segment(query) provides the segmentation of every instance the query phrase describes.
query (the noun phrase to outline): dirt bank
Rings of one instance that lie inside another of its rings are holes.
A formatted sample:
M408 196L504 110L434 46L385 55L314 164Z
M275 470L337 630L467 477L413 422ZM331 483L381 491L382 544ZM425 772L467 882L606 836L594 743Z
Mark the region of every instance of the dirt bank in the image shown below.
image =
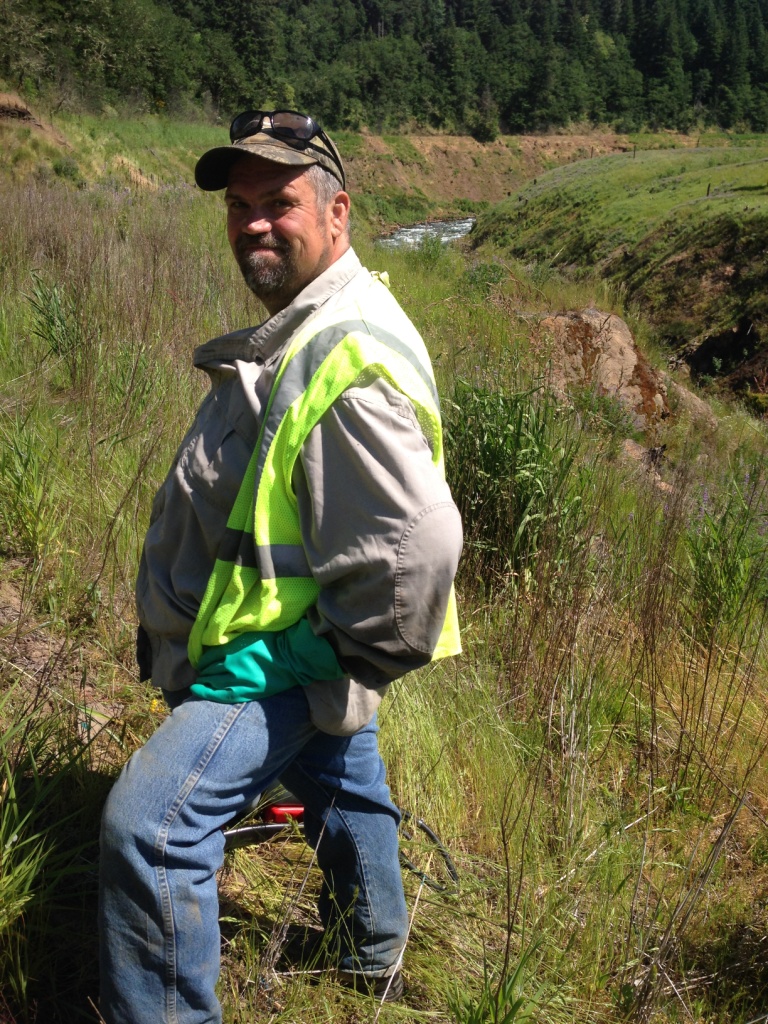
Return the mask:
M63 148L69 148L65 136L34 113L27 103L16 94L0 92L0 126L21 126L34 129L35 133Z
M630 150L633 146L625 135L596 131L591 133L506 136L485 145L469 137L438 135L380 136L364 135L352 156L346 157L352 190L372 191L378 188L394 187L407 192L421 193L438 201L465 199L495 203L507 197L525 181L554 166L595 156Z
M352 192L411 195L455 211L457 201L497 203L541 172L561 164L631 149L633 145L626 136L599 130L535 135L506 136L485 145L467 136L338 134ZM196 154L183 148L169 149L161 134L153 134L151 117L145 125L146 143L115 158L113 153L106 159L103 143L98 134L81 132L63 113L54 128L43 113L14 93L0 93L0 147L4 152L0 170L17 178L41 173L41 162L53 167L58 157L69 156L80 179L86 182L103 175L125 178L126 183L138 188L178 182L180 174L189 182ZM116 122L105 118L103 136L108 138ZM146 162L151 168L151 175L139 168ZM211 129L211 140L219 130Z

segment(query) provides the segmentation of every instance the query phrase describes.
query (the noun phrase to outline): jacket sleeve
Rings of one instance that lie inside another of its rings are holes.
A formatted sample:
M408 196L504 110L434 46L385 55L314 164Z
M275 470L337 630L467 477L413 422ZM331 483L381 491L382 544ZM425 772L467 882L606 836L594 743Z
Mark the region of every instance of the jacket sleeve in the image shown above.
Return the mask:
M312 573L322 588L316 605L308 614L314 632L329 641L344 671L366 685L378 687L429 662L440 634L462 545L461 520L447 485L432 461L431 452L409 401L388 383L378 379L367 386L350 388L334 403L306 440L293 475L303 539Z

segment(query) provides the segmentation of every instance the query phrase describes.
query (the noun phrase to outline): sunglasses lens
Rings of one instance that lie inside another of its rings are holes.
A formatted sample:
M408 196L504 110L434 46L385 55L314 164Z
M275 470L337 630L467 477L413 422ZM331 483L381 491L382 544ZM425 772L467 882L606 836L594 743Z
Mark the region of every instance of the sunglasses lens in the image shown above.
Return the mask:
M234 143L255 135L262 131L272 132L274 136L306 142L318 136L322 140L331 158L338 168L343 182L344 174L340 158L335 148L319 125L310 117L295 111L277 111L269 112L249 110L236 116L230 125L230 141Z
M262 111L247 111L237 116L233 121L230 127L230 140L233 142L237 140L245 138L255 134L260 130L264 115Z
M276 111L271 116L272 127L275 134L305 140L311 139L315 133L315 125L311 118L299 113L287 111Z

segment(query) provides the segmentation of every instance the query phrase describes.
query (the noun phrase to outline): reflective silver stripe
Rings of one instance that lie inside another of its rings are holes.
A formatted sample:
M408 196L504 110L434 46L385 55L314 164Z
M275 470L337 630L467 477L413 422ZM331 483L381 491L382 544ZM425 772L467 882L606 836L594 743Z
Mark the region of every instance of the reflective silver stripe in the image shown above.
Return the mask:
M319 332L291 359L278 383L262 429L255 482L255 492L257 493L267 456L285 414L295 400L305 392L312 378L333 349L351 333L356 332L364 333L406 358L429 388L436 407L439 413L439 400L435 384L410 347L393 334L377 326L373 326L362 320L350 320L334 325Z
M303 546L280 544L255 546L252 533L239 531L227 528L219 549L218 559L240 567L258 570L262 579L272 579L280 577L288 577L311 578L312 575Z
M256 547L256 551L262 578L269 579L284 577L294 577L311 578L312 576L304 548L300 545L264 545Z
M307 342L297 354L290 359L272 395L260 436L254 491L257 495L267 456L285 415L294 401L304 393L315 374L334 348L351 333L358 332L365 334L403 356L416 370L429 389L436 408L439 413L439 399L434 382L411 348L399 338L384 329L361 320L351 320L339 323L321 331ZM303 547L285 545L255 546L253 534L227 528L219 550L219 559L240 566L259 570L262 579L273 579L279 577L312 577Z

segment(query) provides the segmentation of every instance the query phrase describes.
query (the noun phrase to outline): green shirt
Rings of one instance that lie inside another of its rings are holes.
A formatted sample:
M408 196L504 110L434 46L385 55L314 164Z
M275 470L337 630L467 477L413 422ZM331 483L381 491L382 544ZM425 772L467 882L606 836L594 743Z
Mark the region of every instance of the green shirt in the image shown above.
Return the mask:
M277 632L244 632L224 645L205 648L199 662L196 682L190 688L192 693L201 698L221 703L242 703L263 698L289 689L296 685L305 685L316 681L342 679L345 675L328 640L314 634L306 618L302 618L292 626Z

